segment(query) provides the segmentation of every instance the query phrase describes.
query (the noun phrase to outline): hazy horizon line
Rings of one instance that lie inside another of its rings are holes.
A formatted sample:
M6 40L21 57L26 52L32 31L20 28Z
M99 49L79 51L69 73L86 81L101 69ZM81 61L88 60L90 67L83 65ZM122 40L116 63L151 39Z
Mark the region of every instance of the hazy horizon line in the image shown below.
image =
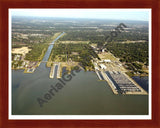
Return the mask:
M29 16L19 15L13 15L10 17L31 17L35 18L33 17L38 18L51 18L64 19L86 19L99 20L110 20L123 21L137 21L146 22L150 22L147 20L139 20L125 19L118 19L104 18L93 18L79 17L59 17L45 16L35 16L27 15Z

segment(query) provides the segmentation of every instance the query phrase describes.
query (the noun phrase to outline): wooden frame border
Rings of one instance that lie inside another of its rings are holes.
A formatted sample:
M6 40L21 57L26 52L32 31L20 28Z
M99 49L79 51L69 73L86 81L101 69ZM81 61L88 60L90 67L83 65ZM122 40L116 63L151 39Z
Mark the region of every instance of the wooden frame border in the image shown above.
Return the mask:
M128 0L113 0L109 1L103 0L67 0L51 0L53 1L45 0L47 1L41 0L42 1L34 0L30 1L26 0L13 0L15 1L7 0L0 0L0 128L24 128L28 127L48 128L54 127L58 128L59 127L63 128L70 127L68 128L75 127L83 128L96 127L117 127L122 128L126 127L149 128L151 127L156 128L160 127L160 97L160 70L159 66L160 62L159 52L160 44L159 38L160 34L158 30L160 30L160 17L159 13L160 5L160 0L136 0L132 1ZM8 23L9 23L8 18L8 8L151 8L152 10L152 120L8 120L8 108L9 110L8 101L8 63L8 46L9 42L8 37L9 36L8 31L9 28Z

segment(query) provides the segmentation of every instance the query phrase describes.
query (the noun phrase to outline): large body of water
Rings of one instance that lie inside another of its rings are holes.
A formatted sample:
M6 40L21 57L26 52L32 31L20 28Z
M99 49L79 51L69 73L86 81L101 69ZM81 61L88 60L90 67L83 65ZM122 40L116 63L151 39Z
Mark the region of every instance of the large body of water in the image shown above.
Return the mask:
M54 77L54 79L50 79L49 76L50 68L46 68L46 63L41 63L39 67L35 71L34 73L28 74L23 73L23 70L12 70L12 114L15 115L148 115L148 95L115 95L106 81L99 81L99 80L95 72L89 72L81 71L74 76L72 78L70 81L66 82L64 87L62 88L47 102L43 104L42 108L36 98L40 98L44 99L44 95L51 89L51 85L56 85L56 83L60 81ZM50 45L44 58L43 61L47 61L52 48ZM141 82L141 84L146 84L145 82ZM137 79L140 80L141 78Z

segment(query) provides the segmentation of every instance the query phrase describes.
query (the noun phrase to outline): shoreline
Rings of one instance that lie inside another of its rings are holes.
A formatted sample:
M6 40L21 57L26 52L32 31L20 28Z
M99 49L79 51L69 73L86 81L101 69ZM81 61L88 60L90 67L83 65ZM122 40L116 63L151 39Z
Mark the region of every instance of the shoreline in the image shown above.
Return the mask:
M133 77L135 76L140 77L149 77L148 73L147 75L145 74L140 74L128 75L126 71L126 73L127 75L132 78ZM11 70L25 70L27 68L17 68L19 69L15 68L11 68ZM94 70L83 70L86 72L91 72L89 71L96 72L95 70ZM61 66L63 65L60 66L62 70L64 66L65 68L66 66L65 65ZM53 66L50 66L46 65L47 68L51 68ZM36 67L36 68L39 67L40 63L40 61L37 66ZM52 63L54 62L49 62ZM47 61L47 63L48 63L48 62Z

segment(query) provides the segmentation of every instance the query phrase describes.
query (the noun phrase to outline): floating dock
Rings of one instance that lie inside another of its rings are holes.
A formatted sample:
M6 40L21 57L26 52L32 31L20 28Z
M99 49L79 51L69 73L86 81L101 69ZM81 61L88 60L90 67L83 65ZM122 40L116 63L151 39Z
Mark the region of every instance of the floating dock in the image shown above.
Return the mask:
M49 77L52 78L54 78L54 74L55 66L54 64L51 68Z

